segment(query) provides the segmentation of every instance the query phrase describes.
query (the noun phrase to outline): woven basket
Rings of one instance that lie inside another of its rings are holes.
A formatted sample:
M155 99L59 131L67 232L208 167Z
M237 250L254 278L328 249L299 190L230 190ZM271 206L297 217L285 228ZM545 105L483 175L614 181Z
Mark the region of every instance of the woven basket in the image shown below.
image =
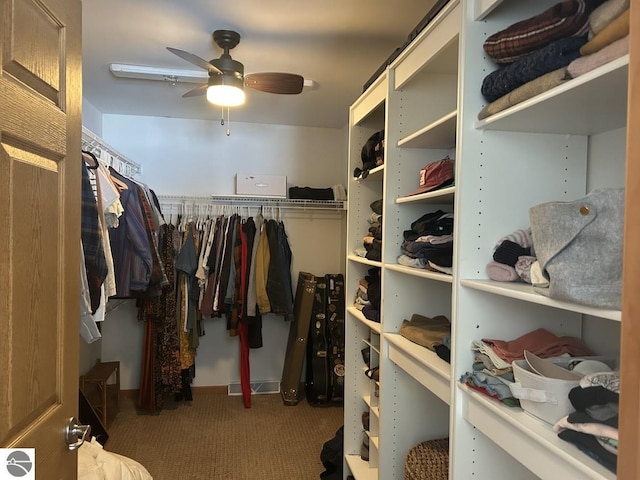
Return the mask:
M404 480L448 480L449 448L449 438L442 438L423 442L411 448L406 456L404 468Z

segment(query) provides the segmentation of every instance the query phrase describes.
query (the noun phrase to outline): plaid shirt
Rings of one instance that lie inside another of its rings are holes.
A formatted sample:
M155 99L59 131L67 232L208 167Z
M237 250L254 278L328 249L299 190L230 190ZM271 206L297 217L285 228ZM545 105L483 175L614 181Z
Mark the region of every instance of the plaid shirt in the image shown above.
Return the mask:
M95 195L92 189L87 168L83 160L82 166L81 201L81 235L90 296L92 313L95 313L100 304L101 294L101 287L107 275L107 265L104 252L102 238L102 232L99 224L97 203Z

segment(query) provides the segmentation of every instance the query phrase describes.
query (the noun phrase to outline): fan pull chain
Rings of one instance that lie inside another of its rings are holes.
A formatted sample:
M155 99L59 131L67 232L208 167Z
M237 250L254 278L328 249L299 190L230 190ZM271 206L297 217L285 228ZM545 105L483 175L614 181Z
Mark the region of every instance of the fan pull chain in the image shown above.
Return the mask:
M229 120L230 113L230 109L231 108L227 107L227 122L228 126L226 131L226 135L229 136L230 136L230 118Z
M224 121L224 107L221 107L221 126L224 126L225 122Z

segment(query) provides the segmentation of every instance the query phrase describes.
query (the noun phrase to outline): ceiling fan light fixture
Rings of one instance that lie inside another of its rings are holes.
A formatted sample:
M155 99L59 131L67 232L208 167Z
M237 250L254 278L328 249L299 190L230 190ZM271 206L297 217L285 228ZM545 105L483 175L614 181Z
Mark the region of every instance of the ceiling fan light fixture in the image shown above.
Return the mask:
M237 87L226 85L214 85L208 87L206 95L208 101L215 105L226 107L232 107L244 104L245 100L245 94L243 90Z
M232 107L241 105L245 103L245 93L243 89L243 79L233 74L226 74L222 75L212 75L209 79L206 95L207 100L212 104L225 107Z

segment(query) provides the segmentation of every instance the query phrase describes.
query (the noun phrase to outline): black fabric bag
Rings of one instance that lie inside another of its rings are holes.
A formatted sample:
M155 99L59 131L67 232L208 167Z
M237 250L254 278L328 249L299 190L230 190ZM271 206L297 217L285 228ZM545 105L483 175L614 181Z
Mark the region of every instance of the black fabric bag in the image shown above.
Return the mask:
M344 426L341 426L337 431L333 438L324 443L320 456L321 461L326 470L320 474L320 478L324 480L343 480L343 465L344 443Z

